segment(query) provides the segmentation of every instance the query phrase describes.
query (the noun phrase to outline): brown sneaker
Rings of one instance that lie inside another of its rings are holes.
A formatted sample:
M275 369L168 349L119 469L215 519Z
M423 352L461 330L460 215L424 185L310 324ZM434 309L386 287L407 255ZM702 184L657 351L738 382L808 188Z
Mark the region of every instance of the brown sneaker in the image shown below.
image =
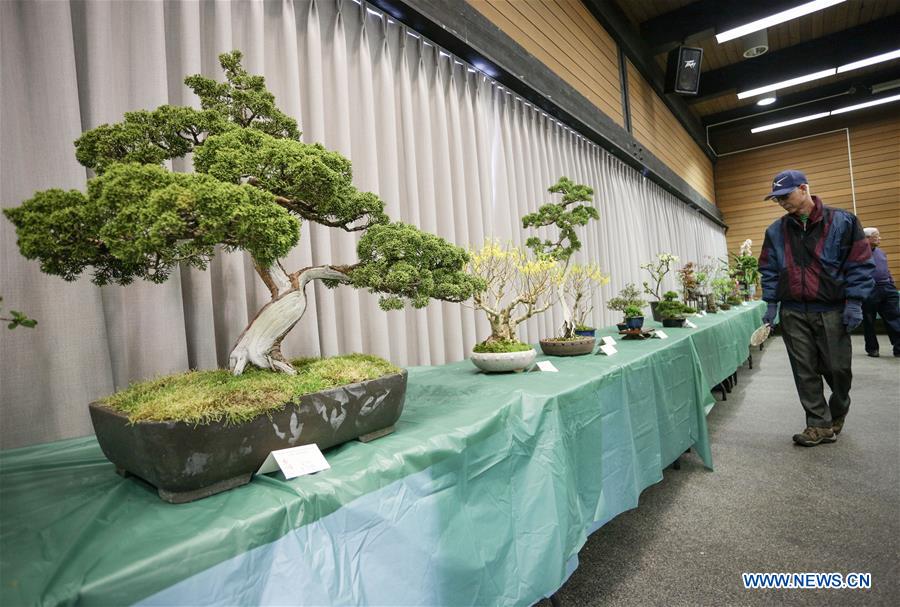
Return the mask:
M805 447L809 447L817 445L821 443L831 443L836 441L836 437L834 432L831 428L813 427L808 427L801 433L793 436L794 442Z
M835 436L839 435L841 433L845 420L845 416L833 420L832 425L832 430Z

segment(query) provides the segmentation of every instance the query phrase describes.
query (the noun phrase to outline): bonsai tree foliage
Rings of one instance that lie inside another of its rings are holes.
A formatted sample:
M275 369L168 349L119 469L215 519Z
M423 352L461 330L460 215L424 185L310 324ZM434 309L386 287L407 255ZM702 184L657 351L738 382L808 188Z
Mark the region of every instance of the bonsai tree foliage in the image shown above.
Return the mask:
M677 301L678 295L677 291L667 291L663 296L663 300L657 305L657 311L663 319L684 319L687 315L696 312L693 308L681 302Z
M700 285L695 270L694 262L687 262L682 268L678 270L678 280L682 287L682 296L685 303L698 301L700 295L699 290Z
M622 313L624 318L626 309L631 306L636 306L640 311L647 303L640 297L641 293L633 283L629 283L622 289L616 297L610 299L607 303L607 308L614 311L618 311Z
M26 314L13 310L9 310L10 317L0 317L0 321L4 322L8 322L7 328L10 330L14 329L20 326L28 328L33 328L37 325L37 320L29 318ZM2 302L2 297L0 297L0 302Z
M591 297L592 289L609 283L609 277L602 272L597 264L573 264L570 268L566 283L563 288L566 298L571 300L571 308L576 330L589 330L593 328L587 324L594 307Z
M661 299L660 292L661 283L666 275L670 272L672 264L678 261L678 257L668 253L659 253L655 262L650 262L639 266L650 273L653 282L652 289L650 284L646 280L643 284L645 293L654 297L658 301Z
M405 299L422 308L432 298L457 302L468 299L481 282L463 272L468 253L442 239L402 223L390 221L378 196L353 187L350 161L318 144L302 143L296 121L278 109L261 76L248 74L241 64L242 53L235 51L218 56L226 77L223 83L195 74L184 81L200 99L201 109L164 105L154 110L127 112L122 123L105 124L84 133L75 143L77 160L98 175L88 182L87 193L54 189L38 192L19 207L3 210L16 227L20 251L26 258L39 260L42 271L73 281L90 267L93 283L126 285L138 278L162 284L180 264L205 269L219 244L227 251L246 250L272 298L247 325L230 354L229 369L238 376L248 365L294 374L294 370L281 353L281 342L307 308L306 285L320 279L329 287L345 284L380 294L380 306L386 310L401 308ZM355 263L319 265L288 271L280 260L298 243L303 220L351 232L361 232ZM164 161L193 153L194 174L172 173L163 167Z
M561 330L560 339L571 339L575 337L576 322L565 295L566 286L569 282L572 271L571 258L581 247L581 243L576 232L575 227L586 225L590 219L599 219L599 213L595 207L581 203L592 202L593 191L590 187L575 183L566 177L560 177L557 183L547 189L551 193L563 195L559 202L553 202L542 205L537 212L525 215L522 220L523 228L535 228L554 226L560 231L556 241L535 236L528 238L525 245L533 251L537 259L549 259L560 263L560 278L556 284L559 300L563 308L564 321Z
M473 307L485 313L491 326L491 334L480 346L488 346L475 351L519 349L518 346L531 348L518 340L517 325L547 310L556 302L555 285L559 279L558 264L552 259L529 259L525 250L509 245L504 246L496 241L487 241L480 250L470 252L467 270L475 277L481 280L484 287L473 294Z
M643 316L642 308L636 305L629 305L624 309L624 314L626 319L633 318L638 318Z

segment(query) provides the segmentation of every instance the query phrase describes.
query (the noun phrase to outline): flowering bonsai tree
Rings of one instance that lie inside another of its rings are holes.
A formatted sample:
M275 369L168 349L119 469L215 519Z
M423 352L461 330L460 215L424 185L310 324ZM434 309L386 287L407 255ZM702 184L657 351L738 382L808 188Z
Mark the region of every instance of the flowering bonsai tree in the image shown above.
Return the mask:
M125 113L124 121L87 130L75 143L77 160L98 175L89 181L86 193L53 189L38 192L19 207L3 210L17 229L19 249L26 258L39 260L42 271L71 280L90 270L94 284L128 284L138 278L162 284L180 264L205 269L219 244L226 250L246 250L271 297L244 330L230 354L229 369L238 376L248 365L293 374L294 369L281 353L282 340L304 314L307 306L306 285L317 279L332 287L343 283L379 294L382 309L398 309L408 300L416 307L424 307L432 298L457 302L467 300L481 283L463 271L468 253L436 236L389 219L378 196L353 187L350 161L319 144L302 143L296 121L278 109L261 76L248 74L242 66L240 51L219 55L226 81L220 82L196 74L184 80L200 99L201 109L164 105L154 110ZM358 260L287 270L281 260L298 242L303 220L350 232L360 232ZM193 154L194 174L170 173L163 165L164 161Z
M556 261L548 258L530 259L524 250L509 245L503 246L495 241L487 241L480 250L470 252L467 268L472 275L482 281L484 288L476 291L473 295L474 308L485 312L491 327L491 335L475 348L475 352L493 352L527 350L530 346L519 341L517 333L517 325L550 308L556 300L555 286L559 279L558 265Z
M608 283L610 278L602 272L597 264L571 264L567 281L563 289L566 298L571 300L572 317L575 323L575 330L591 330L595 328L587 324L594 307L592 299L592 289Z
M678 261L678 257L668 253L659 253L655 262L650 262L639 266L650 273L652 281L652 285L645 281L643 285L645 293L654 297L658 301L662 299L660 292L661 284L665 276L671 271L671 267L673 263Z
M553 240L532 236L526 242L526 246L532 250L537 258L554 260L560 264L560 278L556 284L559 300L563 308L564 321L561 330L560 339L575 339L576 320L565 296L565 288L569 281L572 270L571 263L572 255L581 248L581 243L576 232L575 227L586 225L590 219L599 219L599 214L596 208L585 203L591 202L593 194L592 188L581 184L576 184L566 177L560 177L557 183L547 189L551 193L562 194L561 201L543 204L537 212L525 215L522 220L523 228L536 228L554 226L559 230L558 238Z

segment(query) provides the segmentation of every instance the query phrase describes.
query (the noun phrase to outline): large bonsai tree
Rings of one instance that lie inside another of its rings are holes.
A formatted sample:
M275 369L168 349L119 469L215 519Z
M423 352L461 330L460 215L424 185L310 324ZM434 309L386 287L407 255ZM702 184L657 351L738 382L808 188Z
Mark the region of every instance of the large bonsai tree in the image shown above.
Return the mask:
M538 258L548 258L557 261L561 265L560 278L557 282L558 296L563 308L564 320L559 337L563 339L574 339L576 323L565 295L566 285L570 283L571 265L571 257L582 247L575 228L586 225L590 219L599 219L598 210L589 204L592 200L593 190L588 186L575 183L566 177L560 177L557 183L547 189L551 193L563 195L558 202L544 203L536 212L525 215L522 220L523 228L537 228L555 226L558 230L557 240L545 239L535 236L527 239L526 246L532 250Z
M415 307L423 307L433 298L456 302L467 300L483 284L463 271L468 253L440 238L388 218L378 195L357 190L352 184L351 164L346 158L317 144L301 143L297 122L278 109L261 76L248 74L241 64L242 53L235 51L218 57L227 77L223 83L195 74L184 81L200 99L201 109L165 105L153 110L126 113L124 121L87 130L75 143L77 160L98 175L89 181L86 191L52 189L39 192L19 207L3 210L17 229L19 249L26 258L39 260L43 271L72 281L90 267L94 284L128 284L136 278L163 283L180 263L205 270L218 245L247 252L272 298L249 323L231 351L229 364L233 374L241 374L248 363L278 372L295 373L281 352L281 342L302 316L307 306L305 287L312 280L322 280L329 288L341 283L379 293L382 309L399 309L407 298ZM351 232L361 232L356 263L319 265L287 271L280 260L298 243L302 220ZM173 173L163 167L164 161L193 153L194 174Z

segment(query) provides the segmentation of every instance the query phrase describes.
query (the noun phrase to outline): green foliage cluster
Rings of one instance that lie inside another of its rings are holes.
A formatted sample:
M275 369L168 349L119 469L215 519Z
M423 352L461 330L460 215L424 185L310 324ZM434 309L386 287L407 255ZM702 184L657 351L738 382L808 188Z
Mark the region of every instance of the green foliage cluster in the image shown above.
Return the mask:
M304 395L401 372L398 368L377 357L358 353L325 359L309 358L291 361L297 375L278 374L250 368L238 377L224 370L196 371L168 376L136 384L103 400L103 404L128 415L131 422L148 421L179 421L200 425L224 420L227 424L237 424L248 421L261 414L274 412Z
M478 344L473 348L473 352L480 353L503 353L525 351L531 350L533 346L517 341L492 340L494 341L486 341Z
M482 283L462 272L468 256L465 250L410 226L391 223L378 196L353 187L350 160L317 144L302 143L296 122L277 108L262 76L248 74L241 64L241 52L220 54L225 83L194 74L184 81L200 97L201 109L165 105L151 111L128 112L121 123L105 124L84 133L76 142L76 158L98 175L88 182L87 193L54 189L39 192L17 208L3 210L16 227L20 250L25 257L38 260L43 271L71 281L91 267L95 284L127 284L138 278L163 283L180 262L205 269L217 245L249 252L258 267L266 268L288 253L299 240L301 219L349 231L369 230L359 243L360 264L341 266L351 284L384 294L382 305L388 309L402 307L402 297L421 308L431 298L459 301L467 299ZM193 153L195 174L174 174L161 167L163 161Z
M629 283L621 290L617 296L610 299L607 303L607 308L614 311L618 311L624 313L629 306L634 306L640 309L646 306L646 301L640 297L641 293L633 283Z
M635 318L644 316L641 307L634 305L628 305L624 310L624 314L625 318Z
M350 273L351 285L360 288L367 288L373 292L390 294L381 297L380 304L384 310L403 308L403 298L409 299L414 307L421 308L428 304L430 297L452 302L466 301L474 292L485 289L484 280L466 273L462 269L468 260L468 254L464 249L450 245L440 238L399 222L376 225L366 231L358 243L357 250L360 262Z
M30 318L25 314L15 310L9 310L10 317L0 317L0 321L8 322L7 328L10 330L14 329L20 326L28 328L34 328L38 321ZM2 302L2 297L0 297L0 302Z
M575 328L576 331L588 331L595 330L595 327L585 325L581 324L577 324Z
M566 177L560 177L559 181L547 190L551 193L563 194L561 201L557 203L548 203L541 206L537 212L525 215L522 219L523 228L537 228L554 225L559 229L559 238L555 241L533 237L527 238L526 245L539 257L548 257L561 261L568 261L572 254L582 247L574 227L586 225L590 219L599 219L599 213L593 206L575 203L589 202L593 199L593 189L587 186L575 183Z
M677 301L678 293L674 291L667 291L663 296L663 300L658 303L656 309L661 318L666 319L684 319L687 315L696 312L693 308L681 302Z

